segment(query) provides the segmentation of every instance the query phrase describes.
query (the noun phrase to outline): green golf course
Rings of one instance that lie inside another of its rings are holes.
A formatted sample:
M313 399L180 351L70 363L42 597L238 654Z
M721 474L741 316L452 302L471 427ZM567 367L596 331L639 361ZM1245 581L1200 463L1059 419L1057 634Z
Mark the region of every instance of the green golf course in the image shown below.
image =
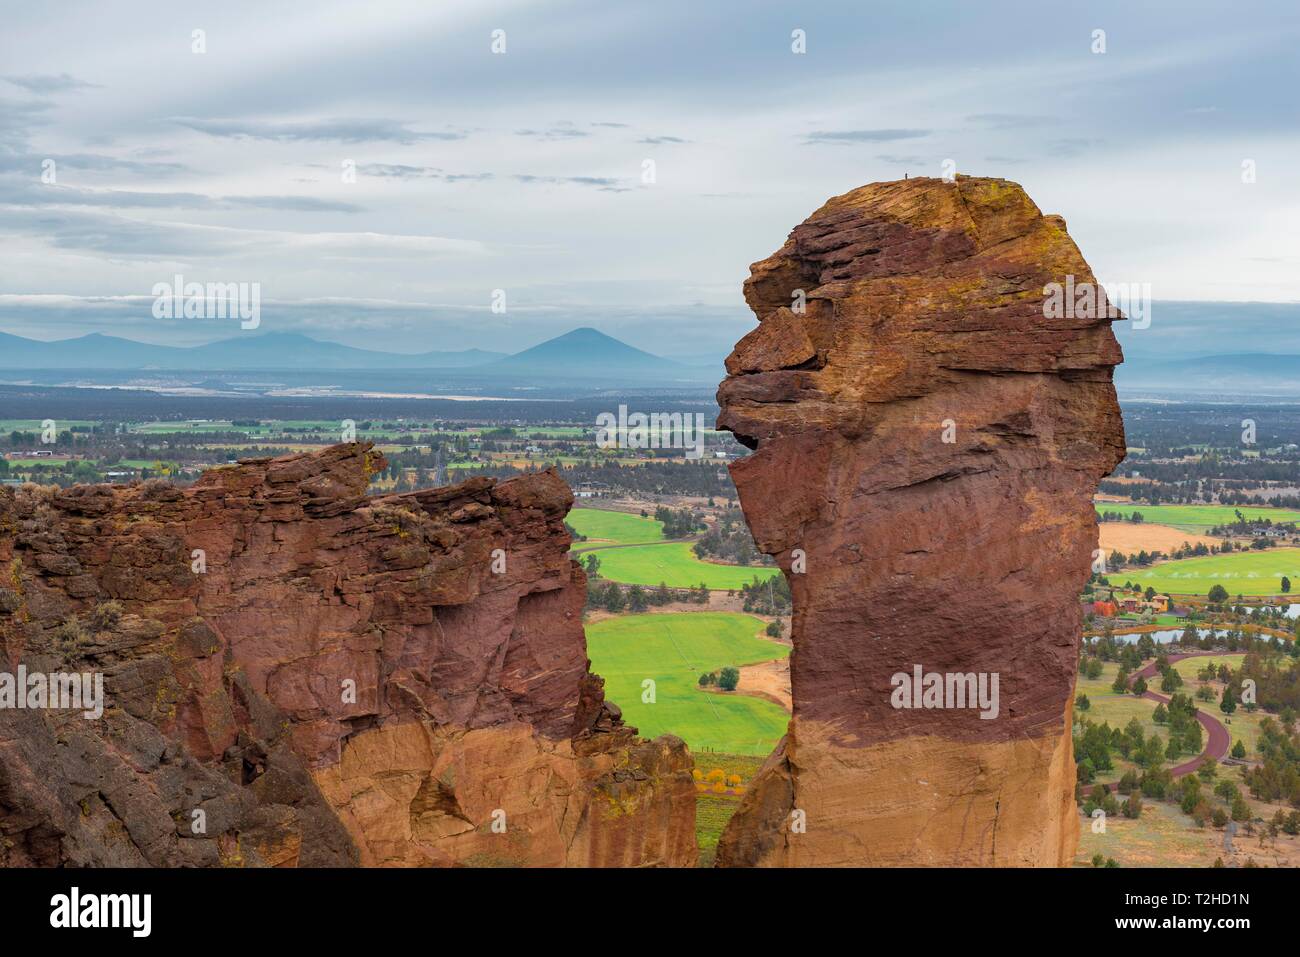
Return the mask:
M585 626L592 671L606 678L606 696L622 709L625 720L649 739L668 732L683 738L693 750L709 749L733 754L767 755L787 729L789 714L777 704L752 696L707 692L698 687L699 675L725 667L757 663L787 656L790 647L758 636L765 625L760 619L740 613L692 613L632 615L598 621ZM654 680L655 702L643 702L645 679Z

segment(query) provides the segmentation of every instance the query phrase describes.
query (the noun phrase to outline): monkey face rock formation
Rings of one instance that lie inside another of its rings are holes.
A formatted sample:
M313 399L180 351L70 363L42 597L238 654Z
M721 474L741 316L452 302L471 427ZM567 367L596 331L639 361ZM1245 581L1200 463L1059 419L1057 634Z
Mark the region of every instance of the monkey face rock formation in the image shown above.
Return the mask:
M1091 495L1124 454L1124 435L1111 375L1121 359L1104 294L1089 297L1095 279L1058 216L1043 216L1018 185L1001 180L961 177L954 182L920 179L870 185L832 199L795 228L780 251L753 266L744 294L761 323L735 347L719 392L720 424L756 452L731 468L742 506L760 548L779 559L793 595L792 722L722 837L719 865L1066 865L1078 842L1069 716L1081 623L1078 599L1098 541ZM1052 302L1049 292L1069 284L1078 301Z
M0 707L0 865L694 865L694 799L690 757L678 738L640 741L603 699L601 680L589 674L581 616L586 590L563 524L573 496L554 472L367 499L368 477L385 463L367 444L348 444L312 454L249 461L208 472L188 490L163 484L0 489L0 672L103 674L103 716L88 721L80 711Z

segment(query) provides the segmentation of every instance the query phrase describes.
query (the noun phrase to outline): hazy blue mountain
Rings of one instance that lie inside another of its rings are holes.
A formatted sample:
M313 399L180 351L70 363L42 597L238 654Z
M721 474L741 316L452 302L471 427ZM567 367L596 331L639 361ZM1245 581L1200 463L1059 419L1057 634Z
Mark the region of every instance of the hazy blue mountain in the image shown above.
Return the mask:
M181 351L168 347L150 345L96 333L71 339L46 342L0 333L0 368L10 369L63 368L132 368L155 367L173 353Z
M1130 358L1116 370L1116 383L1122 389L1158 389L1164 391L1183 391L1201 394L1222 393L1226 395L1255 394L1300 395L1300 354L1243 353L1237 354L1202 356L1163 362Z
M632 378L640 380L658 379L668 386L677 380L697 380L701 371L630 346L593 328L581 327L488 365L482 371L522 376L565 377L577 379Z
M46 342L0 333L0 369L76 369L185 370L360 369L469 368L501 358L504 354L474 349L455 352L434 351L417 354L400 354L361 349L315 339L298 333L274 333L239 336L195 347L158 346L95 333L71 339Z
M1222 353L1264 353L1286 356L1300 354L1300 303L1211 302L1156 300L1145 327L1139 328L1129 321L1116 322L1114 328L1124 351L1126 362L1144 367L1153 364L1216 356Z
M513 355L477 350L399 354L358 348L315 339L299 333L245 334L195 347L158 346L100 334L47 342L0 333L0 369L11 379L23 371L131 373L170 372L314 372L426 370L439 373L440 382L506 380L548 382L561 379L590 385L658 384L668 388L721 378L717 366L695 367L659 357L590 328L579 328Z

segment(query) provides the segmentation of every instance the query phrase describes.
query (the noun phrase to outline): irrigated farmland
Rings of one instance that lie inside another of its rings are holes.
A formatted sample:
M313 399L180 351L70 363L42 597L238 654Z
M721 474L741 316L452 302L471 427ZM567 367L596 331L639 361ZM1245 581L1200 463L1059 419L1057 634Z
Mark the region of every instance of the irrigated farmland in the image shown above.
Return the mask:
M1127 518L1134 512L1140 513L1144 522L1173 526L1188 531L1202 533L1213 527L1227 525L1236 521L1238 510L1249 521L1269 520L1275 523L1300 522L1300 510L1255 507L1243 507L1239 509L1223 505L1135 505L1128 503L1103 502L1094 504L1099 515L1104 512L1119 513Z
M669 732L683 738L694 751L712 750L734 754L767 755L786 730L789 714L769 701L736 693L720 694L701 690L697 683L701 673L788 656L790 647L758 636L765 625L760 619L742 614L701 612L673 614L646 614L604 619L586 626L592 671L605 677L607 697L622 709L626 720L648 738Z
M600 509L573 508L566 520L576 531L587 537L588 541L575 544L575 550L580 551L593 544L603 543L636 544L662 541L663 537L663 522L631 513Z
M672 588L698 587L702 583L710 590L738 589L758 577L761 581L781 573L773 566L735 566L701 561L693 553L691 544L686 541L628 547L604 548L591 552L599 556L601 577L617 582L653 586L663 583Z
M1152 587L1161 593L1205 596L1214 585L1222 585L1231 596L1268 596L1282 594L1281 578L1285 576L1296 586L1300 586L1300 548L1273 548L1261 551L1237 552L1155 564L1147 568L1130 568L1117 575L1145 587Z

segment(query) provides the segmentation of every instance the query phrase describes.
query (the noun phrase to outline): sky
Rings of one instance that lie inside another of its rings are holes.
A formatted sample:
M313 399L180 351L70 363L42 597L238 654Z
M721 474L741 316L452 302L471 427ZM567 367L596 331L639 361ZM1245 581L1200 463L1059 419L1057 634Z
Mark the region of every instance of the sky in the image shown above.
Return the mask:
M181 274L189 281L259 283L263 332L299 332L356 346L405 352L473 348L516 351L577 326L593 326L650 352L680 357L723 353L755 323L740 294L749 264L777 250L792 227L832 196L873 181L942 173L947 159L961 172L1021 182L1044 212L1058 213L1103 282L1150 283L1154 299L1300 303L1300 57L1300 5L1288 2L860 2L499 2L105 3L20 4L4 0L0 55L0 330L47 340L97 331L178 346L242 334L230 319L155 319L152 288Z

